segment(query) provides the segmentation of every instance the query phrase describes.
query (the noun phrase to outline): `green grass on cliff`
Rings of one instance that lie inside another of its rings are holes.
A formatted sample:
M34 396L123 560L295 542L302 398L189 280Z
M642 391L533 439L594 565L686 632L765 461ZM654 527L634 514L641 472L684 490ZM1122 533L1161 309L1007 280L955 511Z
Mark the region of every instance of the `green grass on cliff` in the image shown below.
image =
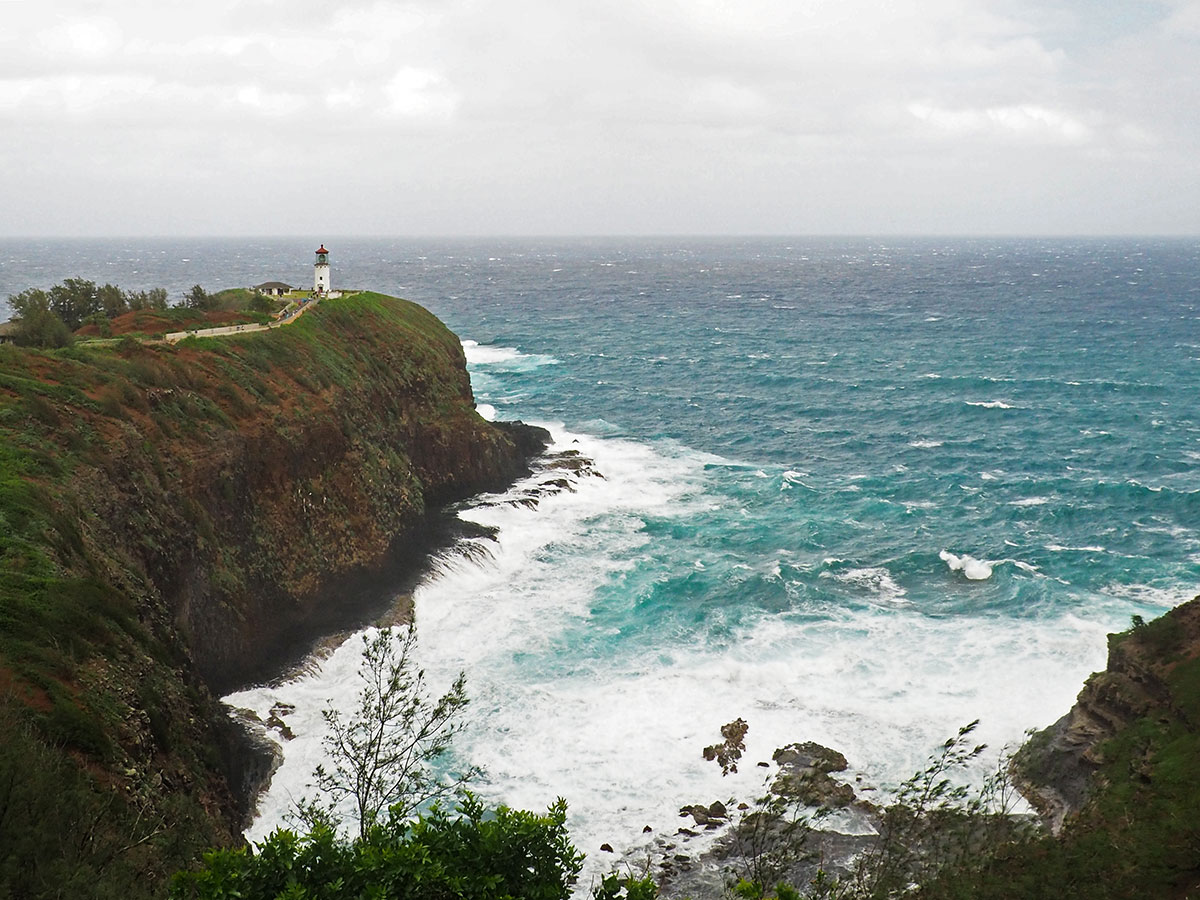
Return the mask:
M376 555L389 541L387 515L419 511L441 490L438 453L449 453L454 432L491 434L474 412L458 339L421 307L375 293L328 301L280 330L217 338L191 338L173 346L126 337L51 351L0 345L0 725L7 736L0 744L0 897L160 895L164 878L202 847L230 842L236 830L216 733L224 714L209 694L190 659L188 644L244 617L246 598L263 589L310 591L326 565L354 566L354 533L369 533ZM404 441L415 434L427 435L427 457L408 457ZM331 446L339 453L336 469L316 452ZM193 613L201 603L212 612L198 625Z

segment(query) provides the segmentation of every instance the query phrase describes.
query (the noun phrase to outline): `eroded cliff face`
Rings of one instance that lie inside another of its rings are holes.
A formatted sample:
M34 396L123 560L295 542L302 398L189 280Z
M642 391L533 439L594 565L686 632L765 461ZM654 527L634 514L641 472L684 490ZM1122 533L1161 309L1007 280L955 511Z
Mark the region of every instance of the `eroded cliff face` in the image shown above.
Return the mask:
M100 515L93 528L99 541L122 548L134 568L142 568L163 598L206 683L217 693L265 675L293 642L345 622L367 586L413 562L426 547L429 515L445 502L508 483L525 469L528 454L539 446L538 435L514 442L514 429L493 427L475 413L460 344L435 320L412 307L403 311L419 317L421 329L389 329L387 315L355 298L342 308L330 304L305 318L307 333L295 335L285 328L259 340L295 344L284 351L272 348L283 364L252 373L257 383L228 382L212 351L224 351L224 360L239 360L239 347L179 348L190 384L151 397L150 404L228 402L232 422L206 421L202 435L156 435L147 443L146 430L130 419L112 431L108 463L89 472L80 494Z
M247 810L243 777L256 766L214 696L266 674L300 643L355 621L372 591L421 559L439 506L480 491L503 487L524 472L549 435L521 424L491 425L476 414L460 343L434 316L417 306L372 293L324 303L292 325L266 333L165 345L125 343L49 353L9 350L0 353L0 397L11 481L0 479L0 504L10 529L0 535L5 566L0 677L8 713L65 766L77 763L82 793L127 812L113 844L141 839L138 822L178 822L194 839L171 844L155 832L136 846L149 891L200 845L236 841ZM0 760L0 769L21 777L21 758ZM74 626L87 633L87 641L74 644Z
M1137 758L1127 759L1130 748L1127 738L1145 722L1176 726L1195 735L1194 711L1198 700L1188 672L1200 655L1200 596L1151 622L1138 624L1128 632L1110 635L1106 669L1089 677L1071 710L1055 724L1034 735L1018 755L1016 768L1021 788L1056 833L1083 810L1092 796L1107 789L1112 778L1105 767L1126 764L1131 777L1153 783L1152 744L1147 739Z

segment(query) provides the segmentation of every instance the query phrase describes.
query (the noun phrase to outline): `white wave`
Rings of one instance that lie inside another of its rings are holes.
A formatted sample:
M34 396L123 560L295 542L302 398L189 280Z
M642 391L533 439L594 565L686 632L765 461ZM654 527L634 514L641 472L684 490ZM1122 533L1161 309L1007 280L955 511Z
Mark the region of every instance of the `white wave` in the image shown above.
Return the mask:
M936 440L917 440L909 442L909 446L912 447L922 449L931 449L943 446L944 441Z
M820 577L829 577L836 581L864 589L881 599L891 603L906 602L906 589L899 585L886 567L865 567L852 569L840 573L822 572Z
M1053 552L1107 552L1105 547L1097 545L1072 547L1052 543L1044 545L1046 550Z
M495 421L497 413L496 409L493 405L485 403L480 403L476 405L476 410L482 418L488 421Z
M533 368L543 365L558 364L558 360L552 356L541 354L526 354L515 348L502 346L482 345L470 339L461 341L467 362L471 365L497 366L503 368Z
M980 475L981 480L989 481L992 480L996 480L1000 477L1000 473L992 472L981 472Z
M1044 505L1050 502L1050 498L1039 496L1025 498L1009 502L1007 505L1019 507L1030 507Z
M993 570L992 564L986 561L977 559L969 555L958 556L945 550L941 550L938 557L946 562L951 571L961 571L968 580L985 580L991 577Z
M1200 593L1200 589L1194 584L1179 585L1166 588L1143 584L1126 585L1110 584L1101 589L1102 594L1120 599L1133 602L1156 609L1170 609L1192 599Z
M967 405L975 407L991 409L1002 409L1009 410L1017 407L1000 400L992 400L990 401L964 401Z
M520 358L523 354L515 348L505 347L498 347L481 345L476 341L467 339L461 341L468 363L484 363L505 362Z
M793 485L798 485L807 489L815 491L816 489L804 481L803 478L807 477L808 473L789 470L782 473L780 488L782 490L787 490Z
M1125 483L1148 490L1154 493L1160 493L1167 488L1162 485L1153 485L1147 484L1134 478L1129 478ZM1195 491L1182 491L1179 493L1189 494L1197 492Z

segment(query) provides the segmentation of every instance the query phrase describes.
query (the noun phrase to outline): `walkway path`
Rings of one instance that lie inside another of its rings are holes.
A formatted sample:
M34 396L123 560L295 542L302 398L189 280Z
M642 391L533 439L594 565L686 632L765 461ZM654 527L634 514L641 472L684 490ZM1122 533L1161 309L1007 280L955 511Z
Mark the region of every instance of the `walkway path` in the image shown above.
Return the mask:
M167 342L172 344L189 337L203 337L255 332L276 328L294 321L310 309L318 305L320 299L312 299L300 305L297 309L273 322L266 324L251 323L166 333L161 338Z

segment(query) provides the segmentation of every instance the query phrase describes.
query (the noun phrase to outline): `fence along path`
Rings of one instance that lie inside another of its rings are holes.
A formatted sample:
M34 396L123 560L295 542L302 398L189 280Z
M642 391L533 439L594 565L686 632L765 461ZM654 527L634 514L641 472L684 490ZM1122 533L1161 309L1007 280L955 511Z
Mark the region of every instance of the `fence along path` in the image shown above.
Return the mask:
M273 322L265 324L250 323L167 333L163 335L163 340L172 344L189 337L203 337L255 332L276 328L295 321L298 317L319 304L320 299L314 299L300 305L297 309Z

